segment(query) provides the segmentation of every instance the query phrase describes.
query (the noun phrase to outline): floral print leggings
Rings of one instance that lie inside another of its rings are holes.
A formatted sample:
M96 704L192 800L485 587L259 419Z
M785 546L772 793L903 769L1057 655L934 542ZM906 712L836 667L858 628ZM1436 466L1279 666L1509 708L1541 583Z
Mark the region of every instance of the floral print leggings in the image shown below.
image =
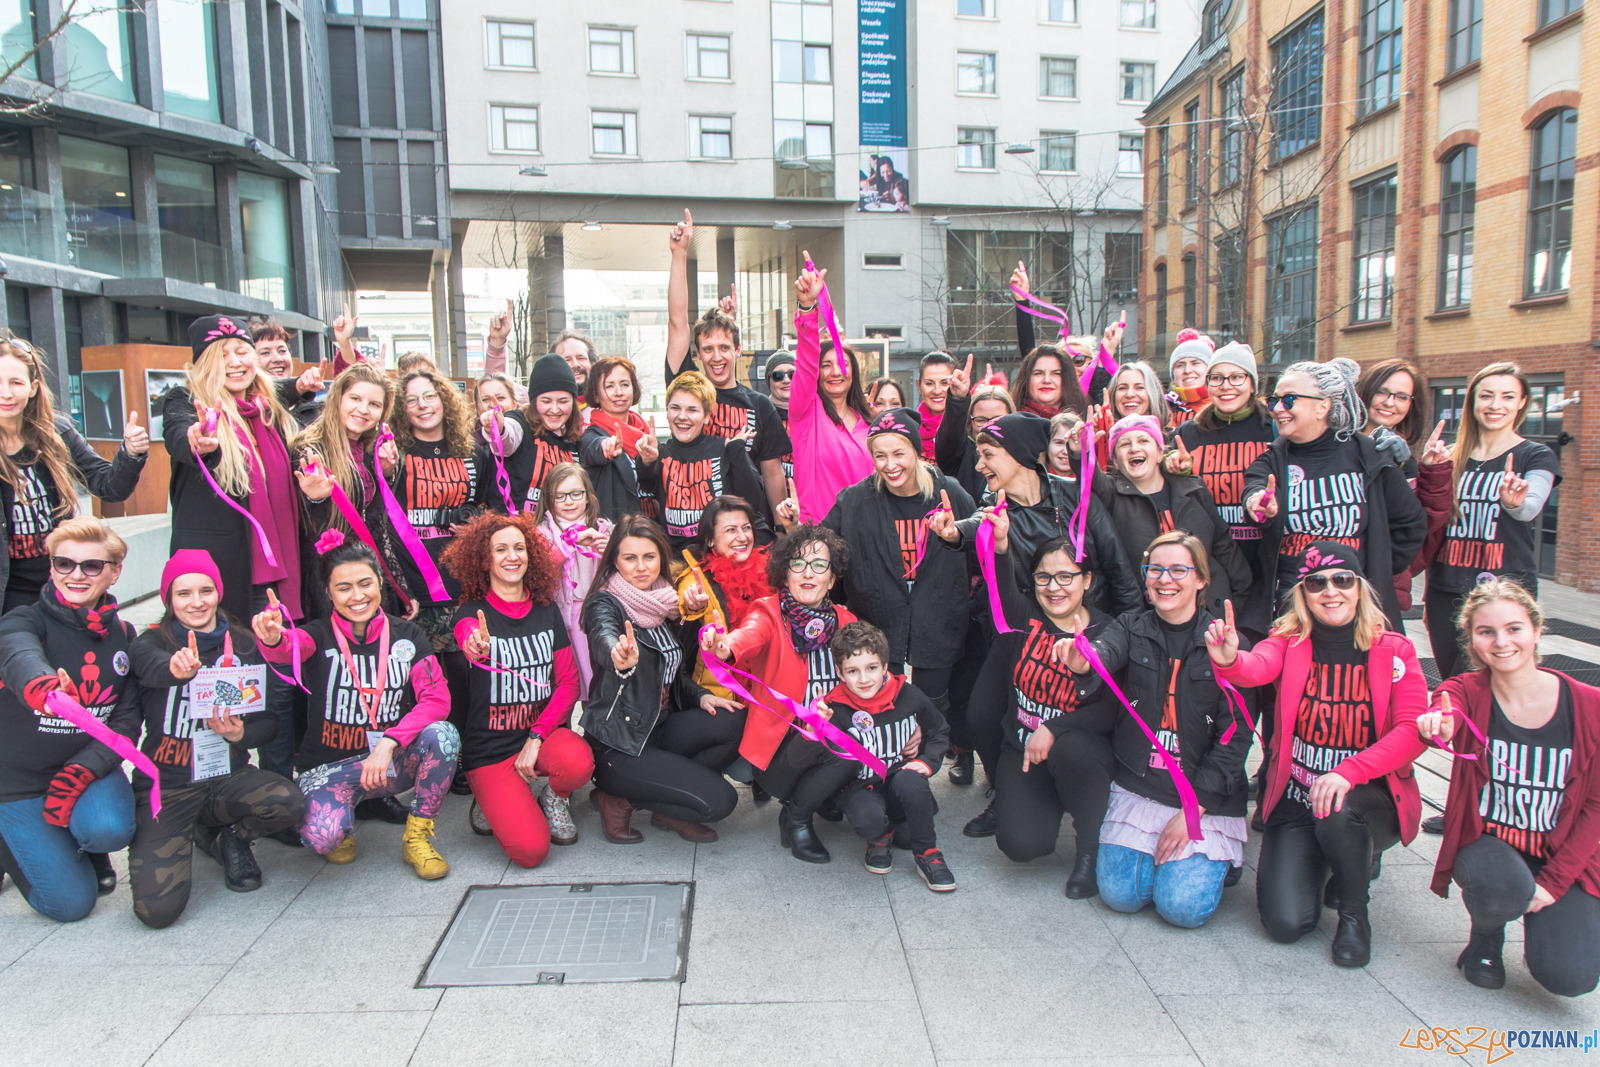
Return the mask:
M296 781L306 799L306 814L299 831L306 847L325 855L338 847L353 830L355 805L367 799L394 795L416 787L410 814L427 820L436 817L451 786L461 745L457 728L447 722L435 722L424 727L410 744L396 752L391 765L395 772L378 790L366 791L359 785L364 758L359 756L314 768L301 774Z

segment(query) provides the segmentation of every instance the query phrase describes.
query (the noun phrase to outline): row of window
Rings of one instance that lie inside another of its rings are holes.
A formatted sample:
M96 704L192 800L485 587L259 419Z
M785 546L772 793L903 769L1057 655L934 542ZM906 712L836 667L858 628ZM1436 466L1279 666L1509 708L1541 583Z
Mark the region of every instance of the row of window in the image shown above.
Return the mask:
M959 94L997 95L997 57L995 53L958 51L956 89ZM1078 97L1078 71L1076 57L1041 56L1039 60L1039 96L1043 98L1074 99ZM1146 103L1153 99L1156 86L1156 71L1154 62L1122 60L1118 62L1116 99L1126 102Z
M491 152L537 154L542 151L539 122L539 106L533 105L491 104L489 110ZM594 156L638 156L638 113L631 111L590 110L590 151ZM732 117L727 115L688 115L689 158L699 160L729 160L733 159L732 138ZM832 159L831 125L794 123L804 128L798 133L806 144L805 154Z
M960 127L957 132L957 165L958 169L996 170L997 130L986 127ZM1072 173L1077 171L1075 131L1040 131L1038 143L1039 169L1045 172ZM1123 176L1138 176L1143 172L1143 136L1140 132L1119 134L1117 173Z
M1157 29L1157 0L1119 0L1119 22L1122 27L1134 29ZM1078 24L1079 20L1078 0L1037 0L1038 20L1044 23ZM997 18L997 0L956 0L958 17Z

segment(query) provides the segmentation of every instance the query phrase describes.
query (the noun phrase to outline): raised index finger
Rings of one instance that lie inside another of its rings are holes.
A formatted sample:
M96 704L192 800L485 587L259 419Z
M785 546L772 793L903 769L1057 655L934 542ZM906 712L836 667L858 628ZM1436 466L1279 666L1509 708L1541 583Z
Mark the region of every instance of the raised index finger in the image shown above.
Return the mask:
M1513 455L1508 452L1506 459L1505 473L1509 476L1514 476L1513 459Z
M189 631L187 646L189 652L198 657L197 641L195 631Z
M1225 601L1225 622L1227 627L1231 630L1235 628L1235 618L1233 605L1230 599Z
M1441 419L1430 436L1428 443L1430 448L1441 440L1442 434L1446 424L1446 420Z

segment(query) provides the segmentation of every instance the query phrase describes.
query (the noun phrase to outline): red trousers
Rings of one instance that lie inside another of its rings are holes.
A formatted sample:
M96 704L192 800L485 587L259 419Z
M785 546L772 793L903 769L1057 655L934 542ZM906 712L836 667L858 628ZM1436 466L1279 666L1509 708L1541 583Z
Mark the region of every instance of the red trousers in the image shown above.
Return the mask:
M550 827L528 782L514 769L516 756L466 772L467 780L497 840L514 863L523 868L537 867L547 856L550 845ZM550 778L550 786L558 796L568 797L592 777L594 762L590 746L570 729L557 727L542 744L535 766L538 776Z

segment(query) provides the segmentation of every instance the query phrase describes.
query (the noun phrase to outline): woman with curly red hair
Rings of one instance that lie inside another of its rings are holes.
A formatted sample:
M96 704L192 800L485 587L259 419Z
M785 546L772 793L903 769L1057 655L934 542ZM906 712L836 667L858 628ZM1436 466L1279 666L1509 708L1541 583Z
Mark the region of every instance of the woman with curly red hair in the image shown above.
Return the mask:
M552 843L571 845L578 837L569 809L570 794L591 778L595 764L588 745L566 726L582 689L577 664L555 597L561 571L548 543L538 531L532 515L485 514L471 521L446 549L441 560L462 587L462 597L454 626L455 639L472 665L467 720L462 733L461 765L488 827L512 861L524 868L539 866ZM537 777L548 780L536 803L530 787Z

